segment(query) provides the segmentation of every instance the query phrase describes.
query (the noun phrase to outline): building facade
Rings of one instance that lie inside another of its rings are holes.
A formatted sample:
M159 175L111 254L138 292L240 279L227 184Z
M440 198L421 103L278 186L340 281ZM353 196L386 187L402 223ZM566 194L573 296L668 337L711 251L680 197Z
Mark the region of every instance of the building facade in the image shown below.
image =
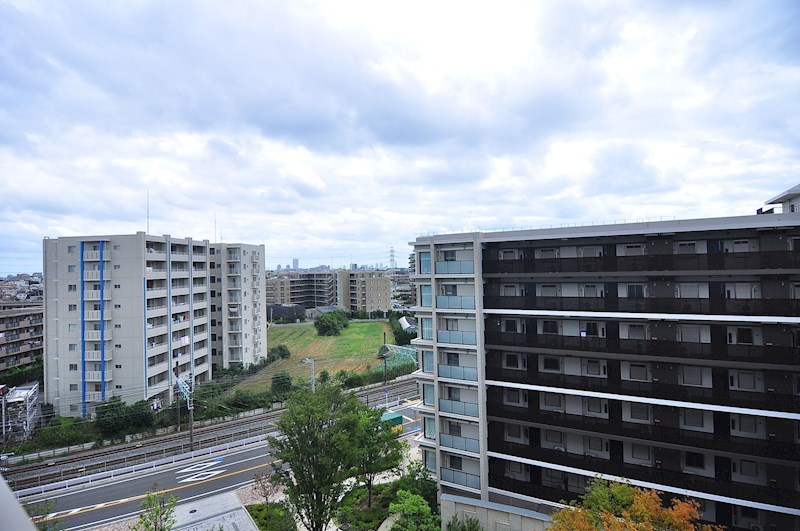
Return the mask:
M74 416L91 414L98 403L117 395L130 403L147 398L157 407L171 403L176 372L187 381L198 383L210 380L209 241L153 236L140 232L133 235L70 237L44 240L45 308L45 400L54 405L56 414Z
M227 368L237 365L245 366L256 363L266 356L266 338L265 265L265 245L231 244L220 243L211 245L210 265L212 362L214 367Z
M723 218L420 237L414 242L419 336L414 342L419 352L423 431L419 439L427 467L436 475L443 498L506 507L510 513L544 514L582 493L587 481L597 476L660 490L670 496L688 495L700 501L704 520L743 530L800 530L800 214L794 213L800 190L793 189L770 202L783 205L780 213Z
M43 306L18 305L13 303L0 304L0 372L9 369L30 364L43 357ZM2 375L0 375L0 382L2 382Z
M339 270L289 272L276 274L266 279L266 304L296 304L308 310L326 306L337 306L347 311L388 311L391 307L391 279L381 271Z
M337 305L349 311L361 311L365 312L388 311L391 307L391 279L382 271L364 271L340 270L337 273Z

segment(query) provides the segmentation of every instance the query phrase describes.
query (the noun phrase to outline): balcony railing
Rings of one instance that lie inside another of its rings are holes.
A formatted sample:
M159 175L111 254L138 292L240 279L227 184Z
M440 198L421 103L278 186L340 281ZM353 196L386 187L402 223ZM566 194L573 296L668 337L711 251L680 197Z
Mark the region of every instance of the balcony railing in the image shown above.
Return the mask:
M476 475L467 473L460 471L442 467L440 470L440 480L443 481L460 485L479 490L480 488L480 477Z
M439 399L439 408L440 412L456 414L474 417L478 417L478 403L464 402L445 399Z
M556 273L618 271L683 271L702 270L779 269L800 268L800 254L792 251L762 251L737 253L616 256L562 258L528 258L517 260L484 259L483 264L484 274L507 273Z
M474 453L480 453L480 447L479 440L470 438L445 434L440 434L440 442L441 446L467 451Z
M475 309L475 296L454 296L440 295L436 297L436 304L438 309Z
M471 381L478 381L477 368L471 367L444 365L438 365L439 377L457 379Z
M437 342L442 343L460 344L475 345L477 342L476 333L473 331L459 331L437 330Z
M435 274L474 274L474 263L471 259L466 261L437 261L435 264Z

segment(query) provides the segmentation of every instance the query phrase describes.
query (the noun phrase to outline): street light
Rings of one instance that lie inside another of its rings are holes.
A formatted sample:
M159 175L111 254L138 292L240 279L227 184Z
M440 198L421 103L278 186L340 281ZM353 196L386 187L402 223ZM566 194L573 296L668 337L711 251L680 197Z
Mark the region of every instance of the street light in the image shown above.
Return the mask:
M303 359L302 358L302 362L306 364L310 364L311 366L311 389L313 394L315 391L315 360L312 358L307 357Z

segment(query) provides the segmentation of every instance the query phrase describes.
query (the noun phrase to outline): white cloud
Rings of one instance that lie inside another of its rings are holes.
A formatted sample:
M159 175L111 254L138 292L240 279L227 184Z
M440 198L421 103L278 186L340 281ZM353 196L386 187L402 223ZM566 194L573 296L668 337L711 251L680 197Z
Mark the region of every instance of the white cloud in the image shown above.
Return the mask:
M595 2L411 2L395 4L354 0L334 3L191 2L116 4L88 2L59 6L32 1L0 4L0 159L3 203L0 207L0 245L8 258L0 273L40 268L41 237L88 233L120 233L144 230L146 194L149 188L151 232L214 239L215 233L228 241L266 242L270 266L299 257L303 265L387 262L390 246L403 264L408 241L426 232L669 216L700 217L752 212L766 199L798 183L800 118L796 95L800 90L796 25L800 11L793 2L776 2L769 10L745 1L726 4Z

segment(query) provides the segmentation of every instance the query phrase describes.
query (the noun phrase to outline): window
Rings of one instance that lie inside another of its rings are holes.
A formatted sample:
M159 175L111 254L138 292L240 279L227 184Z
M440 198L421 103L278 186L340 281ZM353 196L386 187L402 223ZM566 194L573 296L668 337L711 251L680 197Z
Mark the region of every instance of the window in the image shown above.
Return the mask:
M558 408L562 407L562 395L554 393L543 393L545 406Z
M596 360L586 360L586 374L593 376L601 376L601 365L600 361Z
M434 368L434 362L433 351L428 350L421 351L422 359L422 368L423 372L432 373Z
M76 371L78 370L78 366L77 363L72 363L70 364L69 365L69 371Z
M585 325L586 336L595 337L599 337L599 327L597 322L586 322Z
M116 309L121 309L121 304L115 304L114 307Z
M432 384L423 384L423 403L430 406L434 405L434 389Z
M558 334L558 322L553 320L544 320L542 324L543 334Z
M445 250L447 251L443 251L443 261L448 262L455 262L456 260L456 251L454 250Z
M115 324L114 327L116 329L120 329L122 328L121 324Z
M740 460L740 474L745 476L758 477L758 463L754 461L746 460Z
M423 450L423 456L426 468L430 471L436 472L436 452L428 450Z
M516 353L505 353L503 358L504 368L515 369L527 369L527 356Z
M431 417L424 417L424 437L429 439L433 439L436 435L436 426L435 419Z
M450 435L457 436L461 436L461 426L458 422L449 421L448 424L448 432Z
M71 245L67 247L67 252L70 253L75 253L76 251L76 247L75 245Z
M524 464L512 461L511 462L507 462L508 467L508 471L511 473L518 474L522 473L523 469L523 465Z
M68 324L68 331L72 332L77 330L77 324Z
M77 412L78 410L78 405L76 404L70 404L69 408L70 410L70 412Z
M122 389L122 385L115 385L115 389Z
M448 394L448 399L454 401L460 401L460 389L458 388L448 387L447 389L448 391L447 396Z
M682 385L691 386L703 386L703 370L701 367L683 366L681 368L681 381Z
M749 391L754 391L759 390L758 381L757 383L758 378L756 372L751 371L733 370L729 371L730 388L735 389Z
M603 402L600 398L590 397L586 399L586 408L589 413L599 414L603 413Z
M757 433L758 430L757 425L757 417L750 415L741 415L741 413L738 417L739 423L739 431L749 433Z
M700 410L690 409L683 409L683 422L685 426L692 427L697 427L701 428L704 427L704 412Z
M68 307L68 311L77 311L77 305L75 304L69 304Z
M644 325L640 324L630 324L628 328L628 338L630 339L645 340L645 329Z
M69 390L72 391L77 391L78 389L78 384L69 384Z
M432 339L433 335L433 329L432 318L421 318L422 332L422 339Z
M685 452L684 457L684 461L685 467L689 468L704 469L705 467L705 458L704 454L693 452Z
M563 433L558 431L550 430L545 430L545 441L552 443L560 444L563 443Z
M630 380L643 381L648 381L648 370L646 364L642 364L630 363L629 368L629 376Z
M593 451L600 452L604 451L603 439L598 437L587 437L587 445L589 450Z
M71 352L77 351L77 347L78 345L73 343L69 343L71 344L68 344L68 350Z
M77 291L77 287L76 284L69 284L68 287L68 292L75 292Z
M753 332L752 328L736 328L737 338L737 344L753 344Z
M120 249L120 245L113 245L113 250L118 250Z
M640 299L644 298L644 285L640 284L629 284L627 287L627 298L633 298Z
M518 333L517 319L503 319L503 331L510 333Z
M118 369L122 369L122 365L120 364L118 364L114 366L116 367L114 368Z
M75 272L76 270L76 265L68 265L67 270L69 272Z
M650 419L650 410L648 404L634 403L630 403L630 415L632 419L638 420L649 421Z
M451 455L450 454L449 459L450 468L456 470L462 470L462 458L457 456Z
M113 269L117 270L121 269L121 265L117 264L116 263L113 267Z
M700 326L692 325L680 325L680 336L682 342L686 342L699 343L701 339Z
M116 289L120 289L121 288L121 284L114 284L114 288Z
M506 424L506 434L508 438L521 439L521 426L516 424Z
M504 394L506 403L521 406L525 406L527 402L527 391L522 391L515 389L505 389Z
M426 307L430 307L432 304L432 288L430 284L424 284L420 286L420 296L421 294L420 302L421 306Z
M418 252L419 260L419 266L420 264L419 272L422 274L431 274L431 259L430 252Z
M631 455L633 459L648 461L650 460L650 447L646 445L636 444L635 443L631 445Z
M677 247L677 254L696 254L696 242L678 242Z
M554 372L561 373L561 358L547 356L542 358L542 370L545 372Z
M544 297L556 297L558 293L557 292L557 286L554 284L546 284L541 286L541 295Z
M542 248L538 250L539 252L539 257L542 258L556 258L557 256L557 252L556 248Z

